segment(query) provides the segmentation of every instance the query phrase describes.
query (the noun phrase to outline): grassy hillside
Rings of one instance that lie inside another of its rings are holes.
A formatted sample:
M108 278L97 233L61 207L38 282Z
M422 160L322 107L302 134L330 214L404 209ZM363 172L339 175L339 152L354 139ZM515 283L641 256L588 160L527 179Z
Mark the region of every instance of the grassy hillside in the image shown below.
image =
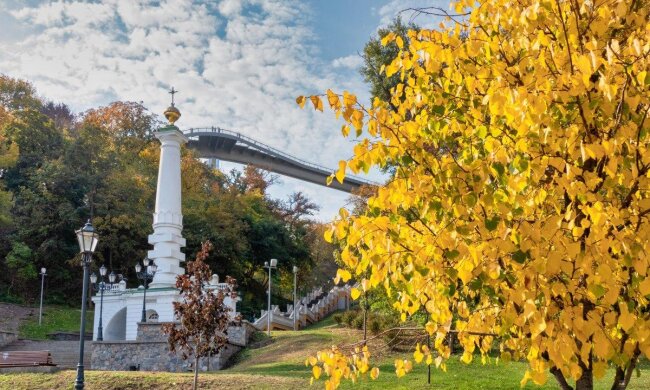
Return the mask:
M331 320L326 320L311 328L296 332L274 332L272 343L262 348L245 350L240 353L234 366L221 372L200 374L199 381L202 389L266 389L279 390L304 389L309 387L310 369L304 365L305 357L333 344L356 341L361 337L360 331L337 327ZM526 369L526 363L481 365L479 358L469 365L463 365L456 356L448 362L448 372L432 369L432 385L427 385L427 366L417 365L411 374L399 379L394 374L393 362L395 358L410 357L410 354L395 354L387 353L380 358L381 374L376 381L365 379L355 385L345 383L341 389L406 389L410 390L435 388L455 390L470 389L520 389L519 383ZM86 388L107 390L118 389L190 389L192 378L191 373L183 374L139 372L111 372L89 371L86 375ZM72 371L62 371L54 374L10 374L0 375L0 388L23 389L58 389L71 388L76 374ZM650 389L650 370L645 362L640 378L633 378L630 389ZM597 389L610 389L613 372L609 372L605 379L598 382ZM550 380L544 388L528 384L527 389L554 389L558 387ZM315 389L323 388L323 378L311 387Z
M19 332L21 338L36 340L42 340L47 338L47 334L58 331L63 332L79 332L80 327L81 307L73 308L61 306L48 305L43 308L43 316L41 326L38 322L38 311L36 308L36 313L20 325ZM86 332L92 332L94 313L91 309L86 311Z

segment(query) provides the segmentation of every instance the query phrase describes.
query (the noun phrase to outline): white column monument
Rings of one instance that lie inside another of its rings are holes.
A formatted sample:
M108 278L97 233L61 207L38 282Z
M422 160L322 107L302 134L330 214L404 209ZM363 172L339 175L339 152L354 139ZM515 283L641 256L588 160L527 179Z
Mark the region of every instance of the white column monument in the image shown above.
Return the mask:
M185 254L181 252L181 248L185 246L186 242L182 235L181 181L181 145L188 141L181 131L174 124L181 115L178 109L174 106L173 95L176 91L172 90L172 104L164 113L169 122L167 126L161 128L153 134L161 143L161 148L156 196L155 211L153 215L153 234L149 235L148 242L155 247L148 252L148 257L156 262L158 269L151 284L151 288L174 287L177 275L183 274L184 270L179 264L185 260Z
M179 293L175 286L177 276L186 272L180 265L186 258L180 249L186 246L186 241L182 236L183 221L181 195L181 146L188 141L175 124L181 115L180 111L175 107L173 97L176 92L172 87L172 104L164 113L169 123L154 133L161 145L155 208L153 216L153 232L148 238L148 242L154 246L148 253L148 257L154 261L157 266L157 271L146 295L146 314L147 322L165 322L174 320L173 303L179 299ZM119 286L115 285L105 294L103 299L104 333L103 338L105 342L120 340L136 341L143 305L144 291L143 287L127 289L126 282L122 281ZM216 274L209 287L214 289L225 288L225 284L220 284ZM231 307L235 315L236 301L227 296L225 304ZM95 310L94 334L97 335L99 310ZM92 300L98 305L100 299L96 296Z

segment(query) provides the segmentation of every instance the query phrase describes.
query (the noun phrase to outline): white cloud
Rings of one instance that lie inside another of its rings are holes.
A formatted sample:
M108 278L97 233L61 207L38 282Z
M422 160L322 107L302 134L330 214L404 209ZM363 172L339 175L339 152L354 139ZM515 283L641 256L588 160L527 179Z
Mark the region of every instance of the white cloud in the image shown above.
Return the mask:
M170 103L166 89L172 85L180 91L177 101L183 116L179 122L180 127L219 126L235 130L296 156L327 166L336 167L338 160L351 157L353 143L340 137L340 126L331 113L315 113L310 109L301 110L294 101L297 95L321 93L326 89L360 91L366 89L356 73L330 67L351 68L355 62L352 56L339 59L331 64L319 63L307 15L311 14L304 2L275 0L225 0L216 5L189 0L135 1L108 0L100 3L59 1L33 6L19 6L10 12L18 22L34 27L34 33L11 41L0 41L0 72L32 81L40 94L55 101L65 102L78 111L106 104L113 100L141 101L154 112L161 112ZM320 194L321 219L331 218L346 196L334 190L317 191L312 188L309 193ZM294 183L285 187L287 193L300 186Z
M337 58L332 61L332 66L335 68L347 68L355 70L359 68L363 63L363 59L359 54L347 55L349 56L341 57Z

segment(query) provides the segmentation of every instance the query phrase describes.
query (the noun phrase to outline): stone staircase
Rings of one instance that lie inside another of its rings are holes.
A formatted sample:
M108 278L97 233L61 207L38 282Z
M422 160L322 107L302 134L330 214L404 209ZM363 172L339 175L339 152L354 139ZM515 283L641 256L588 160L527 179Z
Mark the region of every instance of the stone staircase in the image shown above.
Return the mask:
M338 287L333 287L330 291L325 291L321 288L312 291L298 301L296 309L291 305L287 305L287 310L283 313L277 305L272 305L270 318L271 329L280 330L292 330L294 325L294 315L296 319L296 327L299 329L322 320L329 314L336 310L345 310L349 308L351 286L345 285ZM261 310L261 316L253 321L253 326L262 332L268 329L269 313L265 310Z
M36 340L26 340L20 339L0 348L0 354L4 351L38 351L49 350L52 356L52 361L56 364L58 368L67 369L75 369L78 362L79 341L73 341ZM90 369L92 341L86 341L84 348L84 365L86 370Z

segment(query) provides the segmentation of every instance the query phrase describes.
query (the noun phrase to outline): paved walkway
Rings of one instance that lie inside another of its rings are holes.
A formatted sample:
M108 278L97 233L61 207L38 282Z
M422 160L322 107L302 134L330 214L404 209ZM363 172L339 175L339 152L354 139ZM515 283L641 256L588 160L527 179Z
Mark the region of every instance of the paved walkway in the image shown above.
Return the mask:
M15 304L0 303L0 330L17 333L21 323L31 316L35 315L38 316L38 308L29 307Z

